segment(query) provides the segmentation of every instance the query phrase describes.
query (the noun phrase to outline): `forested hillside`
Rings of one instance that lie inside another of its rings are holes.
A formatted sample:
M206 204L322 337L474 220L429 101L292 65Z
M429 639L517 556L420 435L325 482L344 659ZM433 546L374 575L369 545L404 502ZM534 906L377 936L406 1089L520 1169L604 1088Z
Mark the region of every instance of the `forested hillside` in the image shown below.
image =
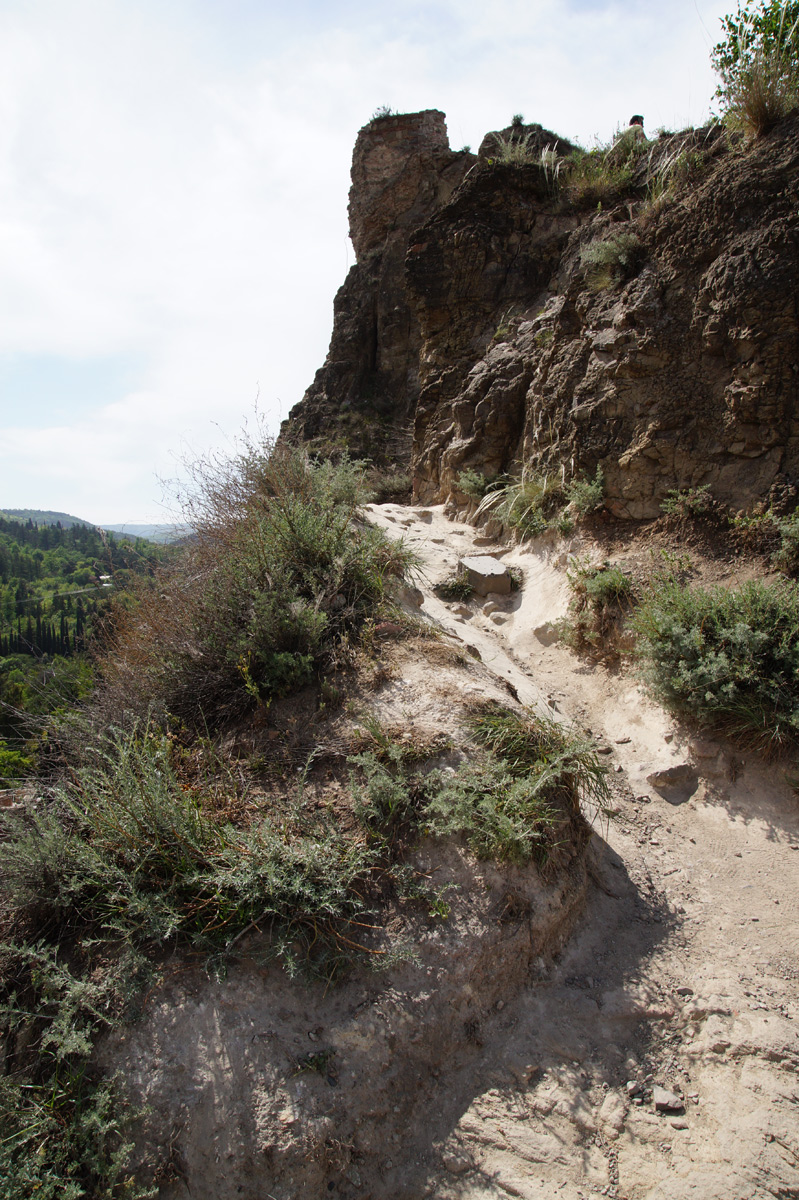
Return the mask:
M74 702L91 687L91 673L83 654L98 631L113 596L126 589L134 577L151 573L165 550L141 539L125 539L79 522L66 527L0 516L0 785L30 766L30 717L50 712L61 704Z

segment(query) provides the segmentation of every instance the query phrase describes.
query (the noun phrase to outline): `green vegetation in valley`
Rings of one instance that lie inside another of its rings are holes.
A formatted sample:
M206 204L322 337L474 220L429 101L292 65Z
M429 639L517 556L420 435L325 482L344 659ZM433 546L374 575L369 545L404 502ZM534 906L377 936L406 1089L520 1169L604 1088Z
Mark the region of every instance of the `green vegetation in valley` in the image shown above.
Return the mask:
M150 575L164 552L144 542L119 539L76 521L66 526L0 517L0 788L24 777L34 768L39 740L34 731L46 714L75 705L89 694L93 680L86 652L107 617L113 599L129 588L134 579Z
M79 525L91 528L91 523L67 513L50 510L42 510L18 508L0 509L0 517L9 518L19 523L26 523L30 521L36 526L59 526L64 529Z
M0 517L0 656L26 654L38 657L44 654L68 655L85 647L93 621L106 610L111 591L126 587L134 576L151 572L163 553L158 548L140 540L123 539L78 522L68 527Z

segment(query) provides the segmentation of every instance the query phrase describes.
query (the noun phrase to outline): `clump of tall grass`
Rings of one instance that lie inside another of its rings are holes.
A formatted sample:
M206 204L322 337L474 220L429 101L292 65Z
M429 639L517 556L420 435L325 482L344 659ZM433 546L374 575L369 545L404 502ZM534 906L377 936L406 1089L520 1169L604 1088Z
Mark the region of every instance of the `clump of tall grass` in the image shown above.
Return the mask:
M477 508L475 518L491 515L523 538L542 535L549 527L549 518L563 498L563 487L557 475L543 475L526 469L519 480L513 480L485 494Z
M606 805L608 794L605 771L590 745L565 727L530 710L518 713L492 702L477 712L472 723L473 736L486 749L483 759L462 766L453 777L436 773L434 793L423 814L432 833L441 836L462 835L477 856L523 864L533 859L544 865L561 841L571 848L587 833L581 811L581 801L594 814Z
M601 466L597 466L594 476L588 478L578 475L566 484L559 475L552 473L541 473L525 467L519 479L495 480L483 496L475 512L475 518L490 516L499 520L521 538L541 536L550 528L556 528L565 535L573 529L575 520L596 511L602 506L604 494L604 478Z
M493 161L505 164L523 165L540 162L540 152L537 141L537 130L533 129L526 133L522 132L523 126L513 126L507 137L498 132L493 135L496 146L496 151Z
M726 99L725 122L732 130L739 130L750 137L759 137L765 134L780 120L799 107L799 65L779 51L758 53L747 66L741 70L727 92Z
M648 143L638 135L637 126L635 131L624 130L610 145L599 145L588 151L581 149L576 150L563 161L560 168L559 177L562 192L570 203L579 207L604 207L626 194L634 187L642 160L645 155Z

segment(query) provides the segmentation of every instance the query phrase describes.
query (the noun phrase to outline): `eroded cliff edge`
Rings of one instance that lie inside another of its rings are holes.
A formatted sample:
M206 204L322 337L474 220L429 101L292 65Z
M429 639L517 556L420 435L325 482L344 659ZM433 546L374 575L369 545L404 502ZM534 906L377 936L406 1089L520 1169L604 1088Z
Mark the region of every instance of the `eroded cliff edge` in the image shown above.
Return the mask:
M566 187L556 169L570 147L538 126L515 131L532 149L527 162L503 162L491 152L515 133L487 136L477 156L449 151L443 113L430 112L374 120L359 133L354 158L349 223L358 261L336 299L333 336L327 361L284 429L284 437L326 447L344 444L379 461L411 464L416 495L426 503L458 496L457 476L467 466L483 472L557 469L569 476L604 469L607 507L619 517L653 518L667 490L709 484L718 500L742 509L793 483L799 471L797 269L799 254L799 117L792 117L753 145L731 144L720 127L660 136L639 147L625 182L598 203L594 192Z

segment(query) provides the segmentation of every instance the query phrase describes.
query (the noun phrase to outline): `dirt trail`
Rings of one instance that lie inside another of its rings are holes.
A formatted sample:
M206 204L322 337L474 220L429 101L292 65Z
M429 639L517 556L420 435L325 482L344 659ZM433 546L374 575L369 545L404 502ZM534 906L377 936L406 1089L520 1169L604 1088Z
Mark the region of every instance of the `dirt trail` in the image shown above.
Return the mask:
M452 1062L433 1105L419 1110L419 1130L407 1129L408 1177L414 1144L436 1144L441 1153L435 1170L418 1170L418 1195L448 1200L484 1200L509 1196L582 1200L607 1195L638 1200L749 1200L754 1197L799 1197L799 1034L797 988L799 977L799 804L781 769L744 758L719 742L693 737L647 699L629 678L586 664L552 639L549 623L564 613L567 601L563 548L534 552L488 544L470 526L447 520L441 508L416 509L385 505L371 509L371 519L417 548L425 565L423 611L476 650L486 665L514 687L523 703L543 705L593 732L612 769L613 813L597 832L594 886L582 924L547 979L499 1004L474 1045ZM465 553L495 553L522 570L525 585L510 596L465 604L443 604L431 591ZM670 1113L655 1112L652 1091L656 1084L677 1095L684 1103ZM674 766L683 767L681 786L649 785L647 776Z

